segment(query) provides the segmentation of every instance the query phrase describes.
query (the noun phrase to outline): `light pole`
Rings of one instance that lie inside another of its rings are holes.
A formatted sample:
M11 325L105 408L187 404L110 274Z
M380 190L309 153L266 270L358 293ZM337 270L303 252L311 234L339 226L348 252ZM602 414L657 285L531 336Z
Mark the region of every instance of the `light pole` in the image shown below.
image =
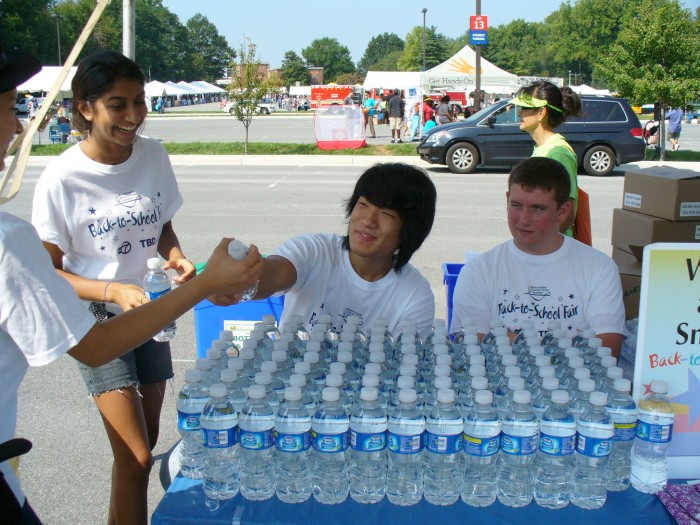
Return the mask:
M60 27L59 23L62 18L59 14L55 13L54 12L54 16L56 20L57 40L58 62L59 67L62 64L61 53Z
M423 71L426 71L426 14L428 10L427 8L423 8L422 10L423 18Z

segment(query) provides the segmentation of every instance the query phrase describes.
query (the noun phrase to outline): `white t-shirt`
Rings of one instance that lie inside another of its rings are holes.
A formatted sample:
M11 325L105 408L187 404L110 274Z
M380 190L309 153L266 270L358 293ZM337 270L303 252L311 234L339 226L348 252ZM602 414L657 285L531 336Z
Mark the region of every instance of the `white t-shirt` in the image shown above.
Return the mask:
M332 314L334 328L340 329L348 317L355 316L360 318L365 328L369 327L377 317L386 317L389 322L389 330L395 335L401 330L405 319L410 318L416 320L418 333L424 336L429 332L435 313L434 296L428 282L423 275L410 264L405 265L399 274L392 270L380 280L371 283L358 276L350 263L349 251L342 247L343 238L335 234L307 234L287 240L274 253L287 259L296 267L297 281L286 293L282 324L293 314L303 315L308 330L316 323L320 314Z
M523 319L534 319L536 329L544 333L550 320L558 320L572 338L580 322L587 321L596 333L623 333L624 319L621 285L616 265L607 255L566 236L563 245L553 253L539 256L528 254L518 249L512 240L505 242L471 260L462 269L455 285L451 331L456 331L466 321L471 321L481 333L488 333L492 318L501 318L510 330L519 329Z
M64 354L78 343L97 321L86 309L66 280L58 276L46 251L31 225L7 213L0 212L0 317L0 444L14 437L17 421L18 389L29 365L38 366L48 364ZM18 481L9 463L0 463L0 468L21 504L25 502Z
M147 270L146 264L147 258L158 257L157 248L163 224L171 220L182 204L182 198L167 153L158 141L139 136L128 161L115 166L98 163L87 157L77 143L48 165L39 179L34 194L32 221L41 239L58 246L64 253L63 264L66 271L88 278L140 285ZM108 303L108 309L114 313L121 313L115 304Z

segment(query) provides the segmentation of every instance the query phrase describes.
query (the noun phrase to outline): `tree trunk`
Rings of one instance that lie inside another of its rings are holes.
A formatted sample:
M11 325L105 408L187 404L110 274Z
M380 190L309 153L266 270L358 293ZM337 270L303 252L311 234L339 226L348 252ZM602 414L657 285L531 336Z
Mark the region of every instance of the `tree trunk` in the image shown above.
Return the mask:
M660 112L659 135L660 156L660 160L662 163L665 159L666 139L665 112L665 102L661 102L660 107Z

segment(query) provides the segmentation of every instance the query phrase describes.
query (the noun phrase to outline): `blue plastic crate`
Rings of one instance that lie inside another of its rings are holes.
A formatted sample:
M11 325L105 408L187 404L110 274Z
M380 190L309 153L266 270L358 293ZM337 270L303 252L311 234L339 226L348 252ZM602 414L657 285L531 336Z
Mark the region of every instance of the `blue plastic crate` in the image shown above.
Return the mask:
M464 265L463 263L442 263L443 275L443 281L446 286L447 304L447 326L450 327L452 318L453 302L453 295L457 279L461 270Z
M197 357L206 357L207 350L211 345L212 340L218 339L220 331L226 329L234 331L234 340L239 341L245 339L253 328L254 323L261 321L264 315L273 314L279 324L284 305L284 296L279 296L257 301L246 302L231 306L225 307L218 306L206 300L198 304L194 309Z

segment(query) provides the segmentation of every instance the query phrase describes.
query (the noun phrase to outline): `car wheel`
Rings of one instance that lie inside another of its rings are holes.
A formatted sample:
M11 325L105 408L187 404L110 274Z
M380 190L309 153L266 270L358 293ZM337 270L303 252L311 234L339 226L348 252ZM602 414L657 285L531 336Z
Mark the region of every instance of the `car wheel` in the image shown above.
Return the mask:
M261 113L265 115L269 115L270 113L270 112L268 108L263 107L260 111L262 112Z
M235 113L234 108L230 108L232 109L229 109L229 114L233 116L235 115Z
M606 176L610 174L616 165L615 153L608 147L603 145L590 148L585 154L583 164L585 171L592 176Z
M479 162L479 154L476 148L470 144L466 143L457 143L449 148L446 155L446 162L448 167L452 173L461 174L467 174L473 172Z

